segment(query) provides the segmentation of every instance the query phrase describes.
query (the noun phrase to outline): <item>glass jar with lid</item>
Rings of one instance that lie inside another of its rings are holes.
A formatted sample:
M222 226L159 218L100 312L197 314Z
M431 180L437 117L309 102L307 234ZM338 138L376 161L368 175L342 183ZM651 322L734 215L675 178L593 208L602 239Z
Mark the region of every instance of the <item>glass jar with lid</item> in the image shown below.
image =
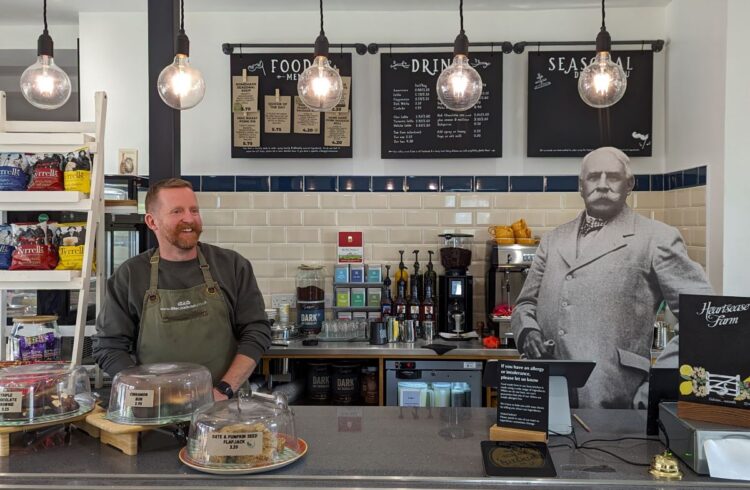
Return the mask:
M50 364L35 364L12 366L0 369L0 426L13 426L42 423L65 419L86 413L92 409L94 405L88 373L82 366L71 368L69 364L52 363Z
M163 363L145 364L126 369L114 376L106 418L117 423L133 425L157 425L174 423L190 420L194 411L213 404L213 392L212 378L208 369L198 364L174 362L176 363Z
M43 316L27 316L13 318L13 330L9 338L10 346L9 358L13 360L32 361L53 361L60 360L61 338L57 323L57 316L51 315Z
M195 413L192 418L187 446L180 455L181 459L189 465L198 465L203 468L226 469L248 469L278 466L294 461L306 452L306 443L297 437L293 415L283 394L248 393L241 391L235 399L220 401Z
M325 294L325 268L321 265L309 265L303 264L298 267L296 279L297 319L297 324L303 334L316 334L320 333L325 314L324 306L325 302L324 298Z

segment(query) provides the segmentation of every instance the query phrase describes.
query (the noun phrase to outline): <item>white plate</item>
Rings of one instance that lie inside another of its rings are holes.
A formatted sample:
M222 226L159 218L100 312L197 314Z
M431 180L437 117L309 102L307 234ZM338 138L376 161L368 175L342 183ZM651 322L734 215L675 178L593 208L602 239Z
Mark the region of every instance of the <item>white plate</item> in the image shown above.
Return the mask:
M251 467L239 465L221 465L223 466L205 465L191 461L187 456L187 448L183 447L179 453L179 458L181 462L192 469L206 473L221 475L241 475L259 473L265 472L287 466L296 461L306 454L309 445L300 437L298 440L299 447L299 451L294 451L289 448L285 449L285 454L289 453L289 459L275 463Z

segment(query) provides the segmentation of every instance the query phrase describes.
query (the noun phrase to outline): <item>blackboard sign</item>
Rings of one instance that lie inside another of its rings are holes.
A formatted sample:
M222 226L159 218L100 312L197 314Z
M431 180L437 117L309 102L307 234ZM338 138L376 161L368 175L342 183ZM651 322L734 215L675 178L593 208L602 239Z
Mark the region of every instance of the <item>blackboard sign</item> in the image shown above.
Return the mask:
M588 106L581 98L578 92L578 76L594 57L595 52L579 51L548 51L528 53L528 103L527 156L532 157L569 157L582 156L601 146L615 146L630 156L651 156L653 139L652 122L653 52L649 51L613 51L611 59L623 67L627 75L627 89L621 100L610 108L596 109Z
M497 411L497 426L502 427L547 432L548 426L549 394L549 365L544 363L504 361L500 359L497 363L498 374Z
M480 74L484 86L480 100L474 107L464 112L455 112L446 108L437 98L436 82L443 69L449 66L453 57L452 53L381 53L380 63L381 81L381 159L411 158L502 157L502 53L483 52L470 54L470 63Z
M271 53L256 54L252 53L232 54L230 64L232 158L352 158L352 70L350 53L329 54L331 65L337 68L344 82L344 93L341 101L333 110L323 113L312 111L303 104L297 94L297 79L313 60L312 52L291 54Z
M750 410L750 323L750 298L715 296L681 295L679 312L680 336L679 368L680 376L680 401Z

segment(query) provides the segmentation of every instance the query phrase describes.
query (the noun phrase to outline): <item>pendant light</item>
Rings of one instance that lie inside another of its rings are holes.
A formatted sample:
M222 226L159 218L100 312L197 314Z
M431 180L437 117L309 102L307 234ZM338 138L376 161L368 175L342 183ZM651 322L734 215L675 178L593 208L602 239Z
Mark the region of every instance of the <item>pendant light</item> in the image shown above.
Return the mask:
M483 86L480 75L469 63L468 54L469 42L463 27L463 0L460 0L460 32L454 42L454 57L450 66L441 72L438 78L436 87L439 100L449 109L455 111L465 111L473 107L478 101L481 95Z
M594 108L604 108L612 106L622 98L625 92L627 84L627 77L622 67L611 60L611 38L605 27L605 0L602 0L602 23L600 31L596 39L596 54L594 60L581 72L578 82L578 92L585 103Z
M177 37L177 47L174 61L160 72L157 83L157 90L162 100L169 106L175 109L182 110L190 109L200 103L204 96L206 87L205 82L200 71L189 64L189 41L184 29L184 0L181 0L180 8L181 12L180 28Z
M316 38L314 50L314 60L311 66L304 70L298 79L297 90L300 97L304 104L312 110L321 112L330 110L340 102L343 92L343 83L338 71L331 66L328 59L329 49L329 43L324 31L323 22L323 1L320 0L320 35Z
M44 29L42 34L38 39L37 61L24 71L20 79L20 85L24 98L35 107L47 110L57 109L65 104L70 97L72 88L68 74L55 64L53 56L53 41L48 32L47 17L47 1L44 0L43 14L44 22Z

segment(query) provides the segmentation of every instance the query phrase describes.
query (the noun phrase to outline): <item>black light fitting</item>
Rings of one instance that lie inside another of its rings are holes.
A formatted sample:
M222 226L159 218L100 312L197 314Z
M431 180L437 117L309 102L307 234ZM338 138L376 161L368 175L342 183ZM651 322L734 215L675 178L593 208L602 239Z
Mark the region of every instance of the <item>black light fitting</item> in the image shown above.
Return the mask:
M38 45L37 56L46 56L53 57L53 41L48 31L47 14L47 0L44 0L43 7L43 14L44 28L43 33L39 36L38 41Z
M612 43L611 37L606 29L605 18L605 0L602 0L602 22L601 27L596 39L596 52L610 52Z
M460 18L460 31L454 42L454 56L458 55L462 55L467 56L469 51L469 41L467 36L465 35L463 17L463 0L460 0L459 8Z
M320 34L316 39L314 45L314 57L322 56L327 58L329 54L329 42L325 34L324 27L323 0L320 0L319 4L320 8Z
M184 25L184 0L180 0L180 28L177 35L176 40L176 55L182 55L189 58L189 39L185 32Z

